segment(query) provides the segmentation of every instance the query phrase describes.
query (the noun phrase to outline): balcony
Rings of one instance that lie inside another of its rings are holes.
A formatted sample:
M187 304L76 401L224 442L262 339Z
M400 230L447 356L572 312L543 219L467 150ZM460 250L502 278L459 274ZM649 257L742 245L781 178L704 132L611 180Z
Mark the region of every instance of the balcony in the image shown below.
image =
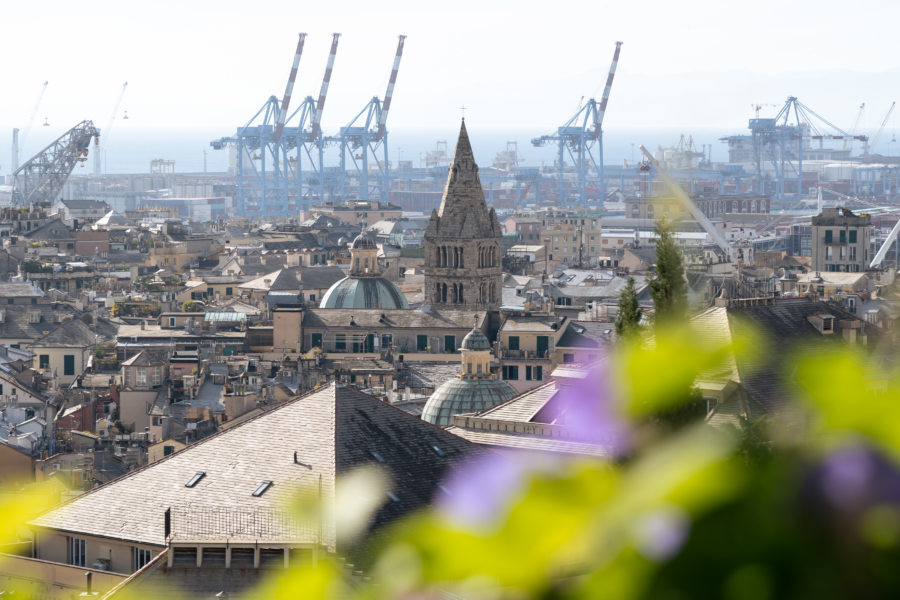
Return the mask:
M551 352L550 350L537 351L535 350L521 350L519 349L513 350L502 347L500 349L500 358L503 359L515 360L534 361L549 361Z

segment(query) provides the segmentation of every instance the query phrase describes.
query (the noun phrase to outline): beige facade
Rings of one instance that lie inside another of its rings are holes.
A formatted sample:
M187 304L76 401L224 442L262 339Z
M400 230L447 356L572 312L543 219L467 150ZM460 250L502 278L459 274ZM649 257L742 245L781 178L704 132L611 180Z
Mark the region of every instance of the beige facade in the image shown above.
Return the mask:
M867 215L855 215L851 211L841 208L825 208L820 214L812 218L812 269L822 272L840 272L863 273L867 268L870 261L869 250L871 246L871 217Z
M35 354L33 366L37 369L55 373L61 385L68 385L74 382L77 377L84 373L90 353L90 346L74 347L34 346L30 348Z
M83 596L86 591L86 573L91 573L91 590L96 594L103 594L125 581L125 575L24 557L5 554L0 557L0 586L12 597L52 599L66 599Z
M137 551L142 550L155 557L164 547L142 544L136 544L126 541L80 534L69 535L65 532L35 528L35 550L36 558L45 561L81 567L87 567L119 574L128 574L135 571L135 560ZM164 509L160 509L159 519L161 528L164 517Z
M577 225L564 224L546 228L542 233L542 243L547 250L548 269L552 270L561 265L573 265L590 264L592 260L596 261L604 251L602 232L600 226L592 227L584 227Z
M511 385L519 393L537 386L549 378L551 370L556 366L557 350L556 345L565 330L566 317L545 314L541 315L513 316L507 317L501 326L498 335L498 351L501 367L501 378Z
M154 444L150 445L148 449L148 464L151 464L185 448L186 444L174 439L167 439Z
M273 340L272 349L276 352L282 351L295 352L299 350L303 344L303 338L302 325L303 313L302 309L296 308L276 308L273 312Z

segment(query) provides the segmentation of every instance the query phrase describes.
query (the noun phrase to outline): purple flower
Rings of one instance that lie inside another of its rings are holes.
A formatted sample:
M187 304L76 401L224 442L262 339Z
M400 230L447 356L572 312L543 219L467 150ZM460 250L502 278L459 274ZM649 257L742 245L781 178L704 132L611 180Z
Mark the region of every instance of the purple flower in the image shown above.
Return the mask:
M506 510L522 493L529 475L539 469L550 469L557 461L548 455L512 454L501 454L494 452L486 452L464 463L453 470L441 486L442 491L436 500L438 510L459 525L480 528L498 522Z
M665 561L679 552L688 536L690 528L690 519L684 511L676 506L668 506L644 516L637 524L637 548L643 555L652 560L659 562Z
M620 456L629 450L629 427L622 415L620 399L616 389L610 357L606 357L593 365L572 369L574 377L558 377L559 393L547 407L552 409L552 420L544 421L559 424L568 430L568 437L577 441L601 445L608 449L611 456Z

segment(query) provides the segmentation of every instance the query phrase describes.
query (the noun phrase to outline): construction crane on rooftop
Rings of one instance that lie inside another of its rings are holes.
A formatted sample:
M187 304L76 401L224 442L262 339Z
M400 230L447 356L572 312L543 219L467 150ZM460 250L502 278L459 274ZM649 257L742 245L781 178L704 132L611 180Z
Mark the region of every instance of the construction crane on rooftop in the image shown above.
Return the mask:
M112 129L126 90L129 83L126 80L123 84L109 119L103 131L104 137L102 145L98 146L94 154L94 175L98 177L101 173L101 150L105 151L109 138L110 133Z
M362 200L375 199L388 200L390 192L390 166L388 150L388 133L386 126L406 37L400 34L393 62L392 69L383 101L377 97L373 97L366 105L350 122L347 126L341 128L338 136L326 139L330 143L339 143L341 150L340 166L341 176L338 185L339 196L346 192L346 181L348 166L352 168L355 177L358 182L358 198ZM370 182L370 169L374 169L376 177Z
M100 131L88 119L76 125L51 143L13 172L13 184L12 201L14 206L23 206L39 203L51 203L55 201L76 164L87 160L90 141L94 139L95 149L99 142Z
M576 177L576 192L573 197L583 207L587 200L587 178L591 171L597 173L599 180L599 196L601 200L605 197L605 185L603 159L602 125L619 57L622 42L617 42L602 97L599 103L591 97L566 123L558 128L556 133L531 139L533 146L539 147L552 143L558 144L557 168L558 176L557 202L567 202L570 198L565 178L565 157L569 157L575 165Z

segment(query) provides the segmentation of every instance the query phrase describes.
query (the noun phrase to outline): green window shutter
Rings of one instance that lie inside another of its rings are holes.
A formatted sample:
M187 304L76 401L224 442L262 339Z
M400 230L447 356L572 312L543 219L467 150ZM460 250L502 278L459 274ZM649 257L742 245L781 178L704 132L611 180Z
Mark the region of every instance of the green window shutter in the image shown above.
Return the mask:
M508 341L508 345L510 350L520 350L519 341L519 336L509 336Z
M50 358L48 354L43 354L39 356L39 369L45 369L49 368Z
M831 230L826 230L825 233L825 243L832 243L833 239L833 231Z
M455 339L455 335L446 335L444 342L444 348L445 352L455 352L456 350Z
M417 351L422 352L426 351L428 344L428 335L417 335Z
M852 243L856 243L857 241L857 231L855 230L850 230L849 233L849 242Z
M64 375L68 376L75 375L75 355L64 355Z
M322 333L311 333L311 347L317 347L322 348Z

